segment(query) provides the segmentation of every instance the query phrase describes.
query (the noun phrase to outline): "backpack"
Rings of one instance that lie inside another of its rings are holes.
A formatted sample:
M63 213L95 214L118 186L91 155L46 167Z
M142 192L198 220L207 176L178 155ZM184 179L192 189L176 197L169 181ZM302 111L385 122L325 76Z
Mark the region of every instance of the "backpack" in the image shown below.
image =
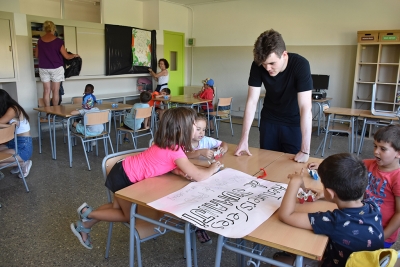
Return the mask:
M81 70L82 64L82 60L80 57L76 57L69 60L68 60L64 58L64 74L65 78L68 78L72 76L79 76ZM67 52L68 54L72 54L71 52Z

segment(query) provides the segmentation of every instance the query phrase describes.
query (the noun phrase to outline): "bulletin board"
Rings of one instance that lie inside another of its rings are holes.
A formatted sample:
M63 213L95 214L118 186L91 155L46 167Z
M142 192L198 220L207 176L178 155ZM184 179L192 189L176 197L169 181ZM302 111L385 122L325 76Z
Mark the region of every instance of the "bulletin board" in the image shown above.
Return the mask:
M152 68L155 72L157 67L156 46L156 31L124 26L105 24L106 64L106 75L134 74L147 73L149 68Z

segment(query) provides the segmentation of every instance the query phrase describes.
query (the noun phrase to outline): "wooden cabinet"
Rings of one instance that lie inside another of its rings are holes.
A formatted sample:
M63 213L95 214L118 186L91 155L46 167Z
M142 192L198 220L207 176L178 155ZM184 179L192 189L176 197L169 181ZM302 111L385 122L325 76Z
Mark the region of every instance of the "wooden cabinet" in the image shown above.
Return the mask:
M400 105L400 40L392 38L386 41L362 43L358 43L353 93L352 104L352 108L371 110L372 87L376 83L377 87L376 100L376 104L375 108L379 110L395 111Z
M14 66L13 55L12 42L11 35L10 20L4 19L0 19L0 63L1 61L0 68L0 79L10 79L15 78Z

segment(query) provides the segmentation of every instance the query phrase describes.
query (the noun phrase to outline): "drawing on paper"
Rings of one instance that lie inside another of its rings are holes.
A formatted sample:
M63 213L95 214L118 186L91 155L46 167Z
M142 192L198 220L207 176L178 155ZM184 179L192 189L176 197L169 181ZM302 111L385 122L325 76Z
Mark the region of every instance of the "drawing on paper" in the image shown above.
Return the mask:
M133 28L132 31L132 54L133 60L132 65L135 66L145 66L150 67L151 65L151 32L146 30L142 30Z

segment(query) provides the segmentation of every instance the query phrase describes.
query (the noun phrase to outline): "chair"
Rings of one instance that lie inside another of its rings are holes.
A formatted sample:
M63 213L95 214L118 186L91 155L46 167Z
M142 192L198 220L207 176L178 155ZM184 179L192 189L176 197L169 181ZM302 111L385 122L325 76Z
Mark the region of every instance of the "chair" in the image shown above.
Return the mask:
M160 231L160 226L151 223L140 219L135 219L135 224L134 243L136 246L136 250L138 266L142 267L141 252L140 244L148 240L153 239L170 231L166 227ZM137 213L146 217L160 222L164 222L167 226L176 223L183 226L184 223L178 219L165 214L164 212L138 205L136 213ZM146 150L146 148L124 151L106 156L102 162L102 170L104 179L106 179L108 174L114 165L120 160L128 156L132 156ZM112 234L113 222L110 222L108 232L106 246L105 258L108 260ZM191 243L193 251L194 262L194 266L197 266L197 261L196 242L193 229L191 232ZM109 203L112 203L112 192L107 189L107 198ZM130 223L123 223L126 227L130 228ZM168 221L165 220L167 215Z
M42 124L45 124L51 125L51 123L49 124L49 121L47 116L42 116L44 115L40 112L38 112L38 136L39 152L41 155L42 151L42 142L41 144L42 138ZM66 143L65 132L65 121L61 119L56 119L55 123L61 125L63 130L64 139L64 143ZM38 107L45 107L43 98L39 98L38 101ZM55 115L51 118L55 119ZM49 132L51 132L51 128L49 128Z
M105 152L106 155L108 155L108 147L107 140L109 141L111 148L113 154L114 152L110 137L110 126L111 114L110 110L102 110L100 111L86 113L83 117L84 134L77 133L75 132L71 132L71 140L73 136L79 137L81 139L85 157L88 165L88 169L91 170L87 154L88 150L87 146L90 146L90 142L94 141L98 144L98 140L103 140ZM94 136L88 136L86 132L88 126L97 124L103 124L105 130L98 135ZM98 157L98 145L96 146L96 154ZM69 141L72 142L72 140Z
M18 168L27 192L29 192L29 188L28 187L20 165L17 157L18 155L18 150L16 128L16 126L17 125L13 124L9 126L4 128L0 128L0 144L6 143L11 140L15 138L15 153L13 154L8 153L4 152L0 152L0 162L2 162L9 159L13 157L15 161L10 163L5 164L5 165L0 167L0 169L1 169L17 164Z
M397 266L396 262L399 257L400 259L400 252L393 249L381 249L374 251L363 251L353 252L349 257L346 263L346 266L356 267L373 266L386 267L390 267Z
M76 97L72 97L71 100L72 104L81 104L82 102L82 96L78 96Z
M332 135L335 134L347 134L349 138L349 152L352 153L354 146L354 118L345 116L341 117L337 117L333 114L330 114L328 118L325 135L324 139L321 142L315 153L316 155L321 148L322 146L322 152L321 157L325 156L324 155L325 148L328 135L330 135L330 139L328 148L330 149L332 141ZM333 119L331 118L332 116L333 115Z
M153 107L149 107L145 108L137 108L134 115L134 119L144 119L149 118L150 122L150 126L149 129L133 129L133 130L128 128L122 127L117 128L117 136L116 140L117 144L117 153L119 150L119 145L122 140L121 136L126 133L130 133L132 138L132 141L134 145L134 148L137 149L137 138L142 137L147 135L151 135L151 138L153 138L153 130L152 128L154 124L153 121Z
M217 107L215 112L210 112L209 115L213 117L216 133L218 139L219 123L221 121L229 120L231 129L232 136L234 135L233 131L231 115L231 111L232 97L228 98L219 98L218 100ZM217 123L218 120L218 125Z

